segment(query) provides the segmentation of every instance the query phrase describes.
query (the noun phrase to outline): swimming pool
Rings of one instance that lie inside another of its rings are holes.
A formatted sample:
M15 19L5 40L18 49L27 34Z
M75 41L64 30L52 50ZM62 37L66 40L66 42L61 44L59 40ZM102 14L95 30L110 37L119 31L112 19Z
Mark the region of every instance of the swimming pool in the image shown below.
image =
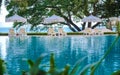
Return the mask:
M22 38L18 37L10 38L6 36L0 36L0 56L6 61L7 65L8 73L11 75L21 75L21 71L24 70L28 70L28 65L26 61L24 60L29 59L36 60L41 54L46 53L49 55L43 60L44 64L49 64L49 59L50 53L54 53L55 54L55 58L56 64L58 68L63 68L66 64L70 64L71 66L72 67L75 63L77 61L85 56L87 56L87 58L84 63L83 65L95 62L99 60L101 56L105 53L107 49L111 44L116 36L114 35L109 35L105 36L75 36L57 37L39 36L30 36L26 38ZM120 39L115 45L113 49L110 53L105 59L97 70L95 74L96 75L110 75L110 73L119 69L120 69Z

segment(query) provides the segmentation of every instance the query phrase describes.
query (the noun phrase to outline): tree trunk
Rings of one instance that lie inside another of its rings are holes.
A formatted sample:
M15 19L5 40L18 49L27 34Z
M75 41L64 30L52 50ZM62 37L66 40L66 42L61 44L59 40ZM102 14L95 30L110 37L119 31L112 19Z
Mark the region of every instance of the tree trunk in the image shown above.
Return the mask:
M75 24L70 20L68 21L77 31L81 31L81 29Z
M82 30L84 30L86 25L86 23L85 21L82 25Z
M68 19L67 17L62 15L62 16L66 20L66 22L68 22L70 27L72 25L74 28L72 28L72 31L76 32L76 29L77 31L81 31L81 29L75 24L71 20L71 19ZM75 29L73 30L73 29ZM71 27L70 28L71 28Z
M111 30L112 30L112 25L110 21L107 23L107 28Z
M72 30L74 32L76 32L76 30L72 27L69 25L68 25L71 31Z
M99 22L97 23L93 26L92 27L93 30L95 28L101 23Z
M67 25L70 29L71 31L76 32L76 30L68 23L61 22L61 24Z
M77 32L76 31L68 22L67 24L71 31L72 30L73 32Z
M88 22L88 28L91 28L91 22Z

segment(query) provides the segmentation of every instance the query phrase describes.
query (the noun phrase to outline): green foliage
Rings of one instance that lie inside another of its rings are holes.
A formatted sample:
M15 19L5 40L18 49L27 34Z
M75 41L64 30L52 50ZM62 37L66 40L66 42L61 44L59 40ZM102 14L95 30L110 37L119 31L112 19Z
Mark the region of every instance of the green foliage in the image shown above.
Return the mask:
M0 75L4 75L4 73L6 72L6 68L5 65L6 67L4 60L0 59Z
M72 67L74 68L70 70L70 65L66 65L63 70L57 69L56 67L58 66L55 66L54 54L52 52L50 59L50 66L49 71L41 69L40 66L42 66L41 63L42 59L47 55L45 54L41 55L34 63L32 60L28 60L28 63L30 67L29 66L30 70L28 72L24 71L22 71L22 75L88 75L88 70L91 69L90 73L92 73L89 75L94 75L94 73L97 65L98 68L98 64L99 66L102 60L99 61L93 64L89 64L85 66L82 68L82 64L81 63L88 57L85 57L81 59L77 62L76 63L74 67ZM5 68L5 64L4 60L0 59L0 75L4 75L6 70ZM108 54L113 46L114 46L115 42L116 40L117 42L118 37L113 43L110 48L109 48L104 56L105 57L100 59L104 59L107 54L108 56ZM120 75L120 70L117 71L112 73L111 75Z
M73 68L70 73L70 75L74 75L81 66L82 61L86 59L86 57L83 58L77 62Z
M41 67L45 67L47 66L43 66L41 63L44 58L46 55L46 54L39 55L41 56L35 61L33 61L29 59L27 61L29 65L29 70L28 72L24 71L23 70L22 75L77 75L75 74L80 75L87 75L88 73L89 72L90 72L90 75L94 75L96 70L102 62L112 49L113 48L115 44L118 40L120 36L117 36L111 45L108 49L103 56L104 57L101 57L99 61L95 63L86 65L84 66L82 66L83 61L88 57L83 57L83 58L77 61L72 69L70 69L70 65L67 64L63 69L57 69L57 67L55 63L54 55L55 54L51 53L50 60L50 65L46 67L49 67L49 70L45 70ZM4 60L0 59L0 75L4 75L5 71L6 71L5 67L5 63ZM117 71L111 74L114 75L118 75L120 74L120 70ZM90 71L88 71L89 69Z
M91 4L88 0L51 0L53 1L49 0L18 0L20 1L16 0L10 0L6 5L8 12L9 10L9 14L8 16L12 15L16 13L19 15L20 15L27 18L28 23L31 24L31 29L33 29L40 24L44 24L42 22L44 18L48 17L54 14L55 14L62 17L67 21L61 24L63 24L68 26L72 28L69 29L76 31L80 31L81 29L73 22L76 21L76 22L81 19L85 16L89 14L89 10L87 10L91 8L87 5L90 3ZM98 0L94 0L94 1L92 0L93 4L95 1L97 4ZM22 25L16 24L20 26ZM16 27L16 26L17 25L13 26ZM75 18L72 18L73 17ZM73 19L75 20L72 20Z
M3 35L7 36L9 34L7 33L0 33L0 36L4 36Z
M62 24L67 25L71 30L75 32L76 31L80 31L84 28L80 29L74 22L78 22L85 16L87 16L92 12L93 15L98 16L102 18L107 18L115 16L119 16L120 14L120 0L51 0L53 1L49 0L5 0L6 2L6 6L9 13L7 16L10 16L16 13L19 15L23 16L23 17L27 18L27 21L30 25L31 23L31 29L35 29L38 25L43 24L43 19L52 15L55 14L62 17L67 21L62 23ZM26 24L23 23L17 23L13 25L15 26L13 27L19 27ZM85 27L82 24L80 25L83 27Z
M120 35L120 22L118 21L117 20L116 27L118 35Z
M120 70L117 71L112 73L111 75L120 75Z
M116 34L118 33L115 32L104 32L104 34L113 34L111 35Z
M111 45L108 49L103 56L103 57L100 58L100 59L92 69L91 73L90 74L90 75L94 75L95 71L99 66L105 58L110 52L118 40L119 40L120 36L117 36Z
M42 33L38 32L40 33L36 32L37 33L33 32L35 33L27 33L27 35L47 35L47 33Z
M41 60L42 60L44 56L47 56L44 54L42 55L34 62L32 60L28 60L28 63L30 67L30 72L29 70L30 75L38 75L40 73L44 73L41 75L44 75L45 72L43 70L39 70L39 66L41 62Z
M120 0L107 0L102 2L100 2L102 3L97 5L97 9L96 13L100 13L98 14L101 15L102 18L107 18L116 16L117 18L120 14L120 9L119 11L120 7L119 9L120 5L118 4L120 4Z
M34 62L28 59L28 61L27 61L31 69L33 67L34 63Z
M83 33L81 32L68 32L67 35L83 35Z
M61 71L61 69L57 69L57 66L55 64L54 54L52 52L50 58L50 64L48 72L47 70L45 70L41 69L41 65L42 66L40 63L42 60L44 56L43 55L38 58L37 61L33 62L32 60L28 60L28 63L30 67L30 71L28 73L24 71L23 70L23 75L25 74L36 75L77 75L75 74L79 73L79 75L85 75L87 72L89 68L90 70L91 65L90 64L86 66L83 68L82 69L81 63L88 57L85 57L81 59L76 63L72 69L70 69L70 65L67 64ZM80 74L79 72L80 70Z
M27 35L47 35L47 33L39 32L32 32L34 33L30 32L32 33L28 32ZM67 35L83 35L83 33L81 32L68 32ZM116 34L116 32L107 32L103 33L107 35L108 34ZM9 34L7 33L0 33L0 36L4 36L2 35L6 36Z
M55 67L54 56L55 55L51 54L50 61L50 68L49 72L52 73L55 71Z

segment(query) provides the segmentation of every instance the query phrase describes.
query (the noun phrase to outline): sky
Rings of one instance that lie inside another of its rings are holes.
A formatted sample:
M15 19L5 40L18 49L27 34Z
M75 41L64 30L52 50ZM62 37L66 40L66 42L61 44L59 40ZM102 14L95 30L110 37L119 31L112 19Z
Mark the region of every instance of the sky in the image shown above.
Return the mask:
M0 17L0 28L5 27L12 27L12 24L14 23L10 22L5 22L5 17L8 13L4 5L4 0L3 0L1 8Z

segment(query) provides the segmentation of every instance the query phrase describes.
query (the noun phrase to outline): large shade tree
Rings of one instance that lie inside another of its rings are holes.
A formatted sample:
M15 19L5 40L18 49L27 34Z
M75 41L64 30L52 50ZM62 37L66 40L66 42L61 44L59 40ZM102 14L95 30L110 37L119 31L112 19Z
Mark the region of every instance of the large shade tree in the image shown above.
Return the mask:
M97 6L98 8L96 13L100 13L98 14L101 15L101 18L106 18L107 22L110 22L108 23L111 24L109 19L111 17L116 17L120 16L120 0L106 0L102 2ZM112 26L111 28L112 25L109 26L109 29L112 29Z
M113 5L110 4L115 4L119 2L119 0L5 0L6 2L6 6L9 13L7 16L10 16L16 13L27 18L29 24L31 24L31 29L33 29L38 26L38 25L43 24L43 19L54 14L55 14L64 18L66 22L62 22L61 24L67 25L73 32L74 30L74 32L83 30L85 27L86 23L81 24L77 25L76 24L75 22L80 22L81 19L85 16L87 16L91 14L92 11L92 14L99 17L104 18L111 16L115 16L116 15L117 17L116 13L118 14L119 14L116 10L118 10L120 8L116 6L114 7L109 7ZM24 25L23 23L14 23L14 27L18 27ZM88 27L94 28L98 25L100 24L98 23L94 24L96 25L91 26L91 23L88 23ZM114 8L116 12L115 14L114 12L112 13L108 11L113 10L113 8ZM82 28L81 30L79 26L82 26ZM111 15L108 15L109 14Z

